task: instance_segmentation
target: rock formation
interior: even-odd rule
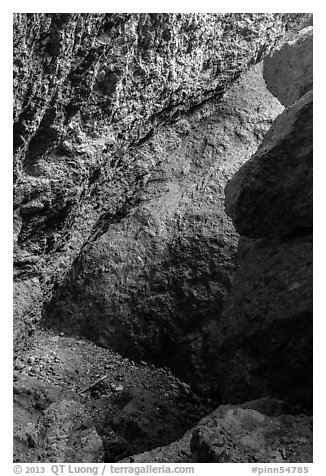
[[[312,104],[312,31],[310,14],[14,14],[14,276],[15,462],[86,462],[117,461],[133,454],[130,461],[261,462],[311,462],[311,388]],[[101,384],[91,384],[102,376]]]
[[[296,46],[291,43],[296,56],[302,58],[299,63],[293,62],[299,71],[288,73],[289,78],[296,76],[298,80],[294,89],[304,95],[286,109],[275,121],[255,155],[243,165],[226,186],[226,210],[238,232],[250,240],[245,243],[239,253],[240,267],[235,276],[233,287],[222,315],[216,326],[216,371],[224,401],[235,403],[267,395],[286,399],[308,410],[312,408],[312,203],[312,91],[306,91],[311,82],[311,67],[306,67],[302,73],[302,63],[308,65],[312,60],[311,41],[309,50],[301,35]],[[288,63],[284,52],[290,51],[286,44],[280,51],[267,60],[269,75],[273,64],[278,71],[287,69]],[[293,91],[286,87],[281,98],[285,104],[292,104]],[[301,80],[302,87],[297,83]]]
[[[271,50],[294,23],[305,19],[305,15],[274,14],[15,14],[14,19],[14,114],[15,230],[16,238],[15,259],[18,294],[24,294],[19,287],[33,289],[37,295],[42,288],[43,300],[49,300],[53,287],[61,283],[84,244],[122,218],[138,203],[146,176],[157,167],[148,156],[146,161],[131,161],[130,152],[137,151],[138,144],[149,138],[160,124],[168,123],[181,113],[213,97],[218,98],[232,81]],[[17,333],[15,344],[19,349],[26,341],[31,326],[25,322],[33,315],[34,322],[42,316],[25,300],[17,300]]]
[[[168,365],[189,382],[207,392],[216,380],[210,362],[205,362],[205,342],[206,328],[222,310],[226,296],[230,289],[236,264],[235,258],[238,236],[224,210],[224,187],[228,179],[255,150],[274,118],[282,111],[282,107],[266,89],[260,63],[238,80],[219,102],[207,104],[161,130],[129,156],[129,162],[156,163],[155,169],[147,174],[140,201],[126,216],[114,220],[109,227],[103,222],[101,230],[85,245],[63,284],[48,305],[47,322],[61,331],[81,333],[134,359],[150,359],[158,364]]]
[[[271,463],[312,462],[312,424],[311,417],[303,415],[295,416],[278,414],[282,409],[282,402],[264,399],[245,403],[241,407],[228,405],[222,405],[214,412],[200,421],[195,428],[190,430],[179,440],[169,445],[125,459],[121,462],[130,462],[139,463],[152,461],[162,463],[171,461],[185,463]],[[254,408],[260,408],[260,413]]]

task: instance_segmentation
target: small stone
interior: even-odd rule
[[[14,369],[17,370],[22,370],[25,366],[25,364],[24,363],[20,361],[16,361],[14,364]]]
[[[122,392],[124,389],[125,388],[121,385],[119,385],[115,387],[115,391],[118,392]]]

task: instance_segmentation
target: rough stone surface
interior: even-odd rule
[[[212,359],[216,358],[216,382],[220,389],[223,402],[236,403],[265,395],[283,398],[292,403],[301,405],[304,410],[312,411],[312,287],[312,238],[309,234],[294,238],[270,239],[260,239],[251,244],[235,276],[233,288],[222,316],[216,325],[216,329],[209,334],[213,341],[216,337],[215,345],[211,342],[209,350]]]
[[[311,111],[309,95],[303,97],[281,116],[249,166],[234,177],[232,200],[245,190],[245,181],[253,181],[253,193],[232,202],[230,214],[242,236],[237,249],[238,235],[224,209],[224,184],[256,150],[282,106],[266,89],[260,62],[277,48],[276,55],[265,61],[265,80],[271,86],[275,67],[290,79],[284,68],[286,52],[291,52],[293,69],[306,68],[303,75],[292,74],[296,96],[309,90],[309,30],[301,31],[298,42],[293,41],[299,30],[309,24],[310,14],[14,14],[14,259],[15,297],[14,342],[15,462],[115,462],[129,455],[150,451],[130,461],[203,462],[218,461],[311,462],[311,420],[297,413],[311,411],[311,310],[310,169],[310,127],[302,128]],[[162,365],[167,365],[214,400],[199,395]],[[275,81],[275,93],[287,104],[295,99]],[[214,410],[221,401],[240,402],[262,396],[266,398]],[[42,311],[46,325],[56,329],[36,329]],[[75,335],[84,333],[102,347]],[[256,224],[252,209],[260,202]],[[144,361],[151,359],[163,367],[158,369]],[[108,345],[125,355],[116,355]],[[286,203],[280,214],[282,196]],[[299,48],[306,52],[300,59]]]
[[[144,463],[149,462],[178,462],[189,463],[193,462],[218,463],[287,463],[298,462],[307,463],[312,462],[312,418],[304,415],[290,416],[292,415],[267,416],[257,411],[253,408],[256,404],[260,405],[259,401],[248,403],[249,409],[244,403],[242,408],[230,405],[222,406],[199,422],[194,428],[190,430],[179,440],[167,446],[122,460],[124,462]]]
[[[240,234],[251,239],[240,239],[238,258],[240,265],[235,275],[233,287],[221,317],[210,334],[215,343],[209,346],[212,357],[216,356],[216,383],[221,392],[221,401],[235,403],[265,395],[283,398],[307,412],[312,412],[312,197],[312,90],[282,113],[275,121],[255,155],[245,163],[226,186],[226,211],[232,218],[235,227]],[[290,64],[295,68],[296,49],[286,48]],[[286,82],[285,91],[291,86]],[[289,70],[289,82],[292,74]]]
[[[190,444],[191,450],[197,462],[228,463],[294,463],[305,463],[312,462],[312,419],[304,415],[296,416],[281,416],[277,418],[269,418],[254,410],[248,409],[233,408],[229,406],[223,406],[211,415],[210,421],[206,422],[205,426],[194,431]]]
[[[88,463],[94,463],[103,462],[104,454],[104,449],[102,440],[97,433],[93,423],[87,411],[80,401],[77,395],[62,388],[49,385],[32,378],[25,377],[15,385],[14,390],[15,401],[14,406],[14,462],[42,462],[65,463],[69,462]]]
[[[268,88],[280,101],[284,106],[290,106],[312,89],[313,81],[313,28],[311,26],[302,30],[297,38],[293,39],[286,43],[278,50],[274,52],[271,56],[267,56],[264,61],[264,78]]]
[[[280,235],[300,233],[312,227],[312,211],[313,195],[312,191],[313,163],[312,157],[313,147],[313,114],[312,93],[308,93],[292,107],[285,110],[277,119],[266,135],[262,144],[255,155],[235,174],[225,188],[226,200],[226,211],[231,218],[236,229],[240,234],[252,238],[258,238],[270,235]]]
[[[46,321],[60,330],[80,333],[135,359],[150,359],[162,365],[170,365],[180,376],[208,393],[215,380],[215,373],[209,373],[212,364],[206,359],[206,326],[220,314],[230,287],[236,264],[235,259],[238,237],[224,210],[224,187],[226,182],[243,162],[254,152],[272,121],[283,110],[278,102],[266,89],[262,74],[262,65],[260,64],[247,73],[228,91],[220,102],[207,104],[184,116],[174,124],[164,128],[129,156],[129,163],[147,164],[150,160],[155,166],[155,171],[143,171],[144,183],[139,202],[126,216],[114,217],[109,226],[104,222],[98,226],[93,238],[83,249],[62,286],[55,294],[48,306]]]
[[[58,425],[53,424],[55,433],[62,415],[68,419],[79,418],[79,412],[71,414],[72,408],[69,404],[66,411],[62,401],[75,401],[77,410],[82,405],[86,416],[90,416],[92,424],[103,441],[105,462],[116,462],[127,456],[168,444],[178,439],[205,415],[217,408],[217,403],[204,397],[198,395],[185,383],[178,379],[168,368],[157,368],[144,362],[138,364],[107,349],[97,346],[86,339],[57,334],[52,331],[37,330],[32,341],[30,348],[24,350],[14,363],[14,457],[17,462],[50,462],[49,458],[63,457],[62,440],[58,441],[53,433],[53,445],[45,450],[43,442],[37,436],[45,425],[47,434],[52,430],[48,425],[47,409],[53,404],[50,415],[58,421]],[[83,457],[80,453],[78,440],[73,446],[69,442],[69,448],[73,449],[70,462],[80,462]],[[26,425],[35,436],[35,443],[30,445],[25,429]],[[75,434],[80,434],[79,426],[72,428],[70,442]],[[92,442],[95,432],[89,430]],[[89,450],[87,458],[91,459]]]
[[[13,341],[15,349],[21,349],[28,344],[28,341],[34,330],[41,318],[41,312],[43,300],[43,296],[40,284],[38,278],[34,277],[26,280],[18,280],[14,282],[13,290],[14,308],[14,314],[15,318],[14,325]]]
[[[129,151],[148,138],[159,126],[176,118],[182,112],[212,97],[218,97],[242,72],[268,54],[289,30],[306,18],[304,14],[38,14],[14,14],[14,153],[15,191],[14,195],[16,246],[29,256],[27,263],[20,263],[19,272],[26,279],[38,276],[45,298],[49,300],[53,287],[62,282],[74,259],[97,227],[119,220],[138,202],[145,175],[155,166],[150,159],[143,165],[131,163]]]

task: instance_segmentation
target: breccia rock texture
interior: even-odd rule
[[[312,88],[313,78],[313,28],[310,26],[299,31],[299,38],[293,38],[271,55],[266,57],[264,63],[264,78],[268,87],[272,94],[278,98],[283,105],[290,106],[293,104]]]
[[[103,442],[96,430],[89,414],[77,394],[61,387],[50,385],[30,377],[24,376],[14,387],[14,462],[46,462],[65,463],[69,462],[92,463],[104,462],[104,451]]]
[[[244,403],[241,407],[229,405],[222,405],[215,411],[200,421],[194,428],[190,430],[179,440],[169,445],[125,459],[121,462],[143,463],[148,462],[178,462],[189,463],[193,462],[206,463],[289,463],[298,462],[307,463],[312,462],[312,421],[311,417],[304,415],[291,416],[293,415],[276,414],[268,415],[255,410],[256,405],[260,406],[263,411],[267,401],[261,403],[259,401]]]
[[[58,334],[54,331],[37,329],[31,346],[14,361],[14,461],[18,463],[38,461],[43,463],[54,462],[55,458],[75,463],[95,461],[97,457],[102,457],[107,462],[116,462],[125,457],[168,444],[178,439],[201,419],[216,408],[217,403],[197,394],[184,382],[179,379],[167,368],[157,368],[145,362],[136,363],[106,348],[98,346],[87,339]],[[99,448],[98,435],[103,443]],[[84,448],[79,444],[84,441]]]
[[[17,279],[23,288],[25,279],[39,278],[44,300],[50,300],[53,287],[61,284],[81,249],[98,230],[120,220],[138,203],[146,176],[156,168],[149,155],[141,165],[136,159],[139,143],[148,139],[160,125],[170,122],[192,107],[212,98],[218,98],[239,75],[261,59],[281,41],[287,31],[297,27],[305,18],[305,14],[37,14],[14,14],[14,157],[15,191],[14,197],[16,242],[15,247],[15,266]],[[17,348],[21,348],[27,341],[21,340]],[[20,328],[25,317],[19,316]]]
[[[205,427],[194,430],[190,444],[196,462],[229,463],[241,463],[245,462],[252,463],[275,463],[312,462],[312,419],[304,415],[294,416],[286,415],[275,418],[269,418],[254,410],[242,408],[236,408],[221,406],[211,416],[210,421],[205,423]]]
[[[33,277],[29,279],[14,281],[13,290],[13,294],[14,314],[15,318],[14,322],[13,341],[14,347],[15,349],[20,348],[26,343],[32,335],[40,319],[42,306],[43,306],[43,293],[39,281],[37,277]]]
[[[232,13],[228,14],[148,14],[31,13],[14,15],[14,334],[15,460],[19,462],[115,462],[131,454],[152,450],[134,457],[129,461],[204,462],[311,462],[311,418],[303,414],[311,412],[311,203],[312,156],[311,31],[309,14]]]
[[[223,313],[218,323],[215,333],[211,332],[211,338],[217,336],[216,348],[212,343],[209,352],[212,358],[216,358],[216,380],[224,402],[237,403],[244,399],[258,398],[264,395],[270,395],[286,399],[293,404],[299,404],[305,409],[311,410],[312,374],[312,243],[311,234],[296,237],[268,238],[257,240],[249,246],[235,277],[233,287]]]
[[[265,395],[283,398],[307,412],[312,410],[312,181],[312,91],[308,91],[277,118],[255,155],[243,165],[226,186],[226,211],[231,217],[237,231],[244,237],[240,242],[238,255],[240,266],[235,275],[233,287],[223,312],[216,326],[216,333],[210,332],[215,343],[216,369],[217,384],[221,391],[223,402],[235,403]],[[313,54],[299,38],[298,43],[302,57]],[[287,45],[283,48],[290,54],[300,55],[296,48],[290,50]],[[297,84],[297,91],[306,91]],[[305,85],[305,76],[301,78]],[[279,55],[284,55],[281,49]]]
[[[312,118],[313,114],[312,92],[309,92],[295,104],[286,110],[278,117],[266,136],[256,155],[245,164],[241,168],[227,185],[225,190],[226,196],[226,211],[232,219],[235,227],[240,234],[252,238],[258,238],[270,235],[284,235],[300,233],[312,228],[312,208],[313,204],[312,187],[313,176],[312,172],[313,130]]]
[[[235,257],[237,248],[238,236],[224,210],[224,187],[227,181],[245,160],[254,152],[273,120],[284,109],[267,90],[262,75],[261,63],[242,76],[219,102],[206,104],[191,113],[185,114],[175,123],[164,127],[133,153],[129,153],[129,163],[155,164],[155,169],[147,171],[138,204],[126,215],[112,220],[109,226],[104,222],[100,223],[93,238],[85,245],[62,285],[54,294],[47,308],[47,322],[58,329],[91,337],[97,343],[108,346],[134,359],[149,359],[162,365],[169,365],[179,375],[203,391],[209,392],[214,385],[215,376],[206,357],[206,326],[219,315],[231,286],[236,263]]]

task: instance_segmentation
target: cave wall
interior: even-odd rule
[[[137,203],[125,216],[113,217],[109,226],[104,221],[99,224],[95,234],[83,248],[62,286],[55,293],[47,308],[47,323],[61,331],[77,333],[90,337],[99,344],[108,346],[136,360],[149,359],[161,365],[169,365],[186,380],[206,391],[212,386],[214,375],[210,370],[210,363],[205,360],[207,327],[220,313],[232,284],[232,279],[236,266],[238,235],[224,209],[224,186],[238,168],[256,149],[274,119],[283,109],[279,102],[266,90],[261,63],[251,69],[229,89],[223,98],[206,104],[182,116],[172,124],[161,128],[155,135],[129,155],[129,162],[148,163],[149,159],[155,166],[147,175]]]
[[[241,76],[310,20],[308,14],[14,14],[14,244],[15,311],[14,322],[15,350],[25,347],[43,313],[46,323],[83,333],[103,345],[111,345],[138,358],[152,356],[159,362],[165,362],[206,390],[211,387],[210,377],[199,383],[210,364],[206,362],[207,324],[219,315],[230,287],[236,264],[237,234],[223,209],[224,185],[240,164],[253,153],[281,107],[266,89],[260,65]]]
[[[239,169],[226,186],[226,210],[240,236],[238,256],[240,265],[235,275],[233,286],[224,310],[216,326],[216,334],[210,333],[215,342],[216,374],[218,384],[225,401],[235,403],[265,395],[286,399],[303,411],[312,411],[312,297],[313,245],[312,225],[313,185],[313,108],[312,85],[312,29],[308,29],[302,32],[296,44],[291,41],[266,60],[267,85],[272,84],[273,92],[281,86],[272,82],[276,71],[284,71],[289,81],[297,77],[292,89],[286,81],[278,97],[287,107],[270,128],[256,154]]]

